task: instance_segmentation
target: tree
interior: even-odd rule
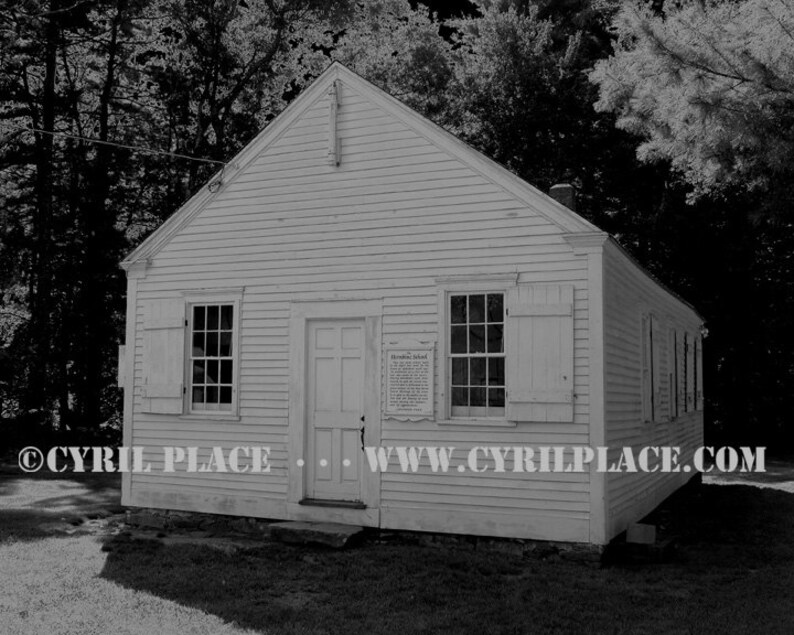
[[[413,10],[407,0],[375,0],[365,3],[357,3],[343,31],[339,33],[330,51],[332,59],[339,60],[353,70],[432,119],[439,118],[447,107],[447,90],[452,75],[449,58],[450,45],[439,33],[441,26],[422,4]]]
[[[753,219],[760,207],[787,209],[770,195],[790,182],[790,5],[748,0],[697,5],[685,1],[656,11],[637,4],[618,13],[615,0],[502,0],[460,1],[465,17],[442,23],[422,5],[406,0],[345,1],[301,0],[28,0],[24,3],[0,0],[0,357],[0,416],[30,412],[91,426],[117,414],[120,393],[113,386],[115,346],[122,338],[124,294],[118,259],[183,203],[218,167],[172,154],[227,162],[333,59],[338,59],[543,190],[563,179],[579,187],[578,211],[619,237],[643,264],[696,304],[706,316],[712,336],[706,348],[708,412],[719,432],[746,431],[747,422],[782,439],[787,413],[794,412],[794,340],[789,317],[794,311],[791,219],[784,212]],[[699,199],[686,206],[687,187],[670,173],[669,161],[696,186]],[[612,58],[607,26],[616,14],[618,42]],[[751,396],[764,390],[769,406],[760,406]],[[643,164],[636,159],[637,134],[641,134]],[[96,142],[144,147],[146,152]]]
[[[13,126],[0,153],[0,166],[10,178],[0,190],[12,239],[4,244],[0,257],[13,266],[1,282],[3,290],[25,304],[24,318],[9,339],[20,410],[51,417],[57,401],[62,424],[76,418],[96,423],[102,418],[102,394],[112,367],[107,348],[116,337],[118,318],[116,311],[121,288],[116,262],[123,249],[123,234],[117,229],[114,211],[108,204],[119,174],[118,155],[107,145],[87,143],[74,138],[88,136],[102,143],[140,128],[133,120],[136,112],[118,104],[138,93],[129,69],[134,46],[132,21],[139,16],[143,4],[136,0],[109,0],[93,3],[49,2],[8,3],[0,11],[5,46],[0,57],[0,93],[3,98],[0,119]],[[23,284],[25,291],[21,299],[18,291]]]
[[[612,56],[597,63],[590,77],[601,89],[596,109],[617,113],[617,126],[645,139],[638,149],[639,159],[646,161],[665,160],[693,186],[695,196],[734,188],[773,191],[790,185],[794,168],[794,4],[781,0],[742,0],[735,2],[712,0],[687,0],[665,4],[660,12],[648,4],[634,2],[624,7],[613,22],[617,38]]]
[[[238,150],[287,104],[291,95],[300,90],[308,80],[320,73],[327,60],[321,49],[327,38],[322,27],[346,15],[346,0],[325,1],[313,0],[153,0],[156,18],[149,22],[153,41],[147,53],[147,73],[156,86],[161,108],[158,127],[167,148],[189,155],[225,160]],[[195,163],[190,165],[188,191],[192,191],[207,179],[208,174]]]
[[[536,3],[519,0],[479,1],[479,15],[449,22],[453,30],[451,106],[443,123],[464,140],[546,192],[555,183],[570,182],[578,188],[577,210],[609,231],[626,233],[617,219],[626,218],[629,209],[633,216],[651,217],[656,213],[660,191],[665,188],[665,178],[654,168],[642,168],[635,163],[633,139],[614,128],[614,117],[608,113],[597,114],[592,107],[597,89],[587,81],[586,72],[607,47],[605,14],[595,13],[589,2]]]
[[[576,139],[565,139],[565,129],[573,121],[563,121],[572,104],[565,99],[572,84],[576,83],[575,63],[579,38],[575,36],[567,40],[562,51],[557,49],[553,36],[555,25],[551,19],[540,19],[535,4],[519,11],[511,2],[485,2],[480,5],[481,16],[459,19],[451,23],[455,30],[455,98],[454,111],[449,119],[456,133],[474,143],[477,147],[521,176],[542,187],[549,187],[555,179],[574,178],[568,165],[565,173],[549,174],[560,166],[559,154]]]
[[[31,0],[24,3],[0,2],[0,171],[0,212],[3,220],[0,283],[4,304],[0,320],[5,356],[13,365],[13,391],[17,410],[67,425],[93,428],[117,412],[119,391],[112,389],[115,352],[123,320],[123,275],[116,266],[125,251],[186,199],[208,175],[198,162],[132,151],[119,144],[225,160],[238,151],[263,124],[282,109],[292,93],[320,69],[322,31],[316,33],[318,15],[329,19],[346,8],[345,0],[222,0],[182,3],[165,0],[98,0],[94,2]]]
[[[637,137],[639,159],[664,170],[669,164],[688,190],[689,209],[673,208],[653,234],[654,254],[641,255],[643,261],[664,259],[670,265],[666,277],[681,276],[675,287],[692,297],[707,319],[710,335],[705,347],[708,429],[720,442],[773,444],[790,448],[794,440],[790,422],[794,407],[791,387],[794,383],[794,337],[792,333],[794,263],[790,257],[794,236],[789,202],[794,163],[794,6],[789,1],[743,0],[727,2],[685,0],[674,3],[630,3],[617,13],[613,22],[616,40],[611,57],[597,62],[589,78],[599,86],[598,111],[616,114],[618,126]]]

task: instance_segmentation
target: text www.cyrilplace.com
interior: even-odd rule
[[[365,447],[366,458],[371,471],[386,472],[393,468],[405,473],[422,471],[428,468],[432,472],[447,472],[452,471],[478,473],[491,472],[499,473],[554,472],[582,473],[594,470],[599,472],[709,472],[713,470],[724,472],[765,472],[765,448],[700,447],[695,450],[688,462],[682,462],[681,448],[673,446],[651,446],[638,449],[630,447],[619,448],[576,446],[543,446],[539,447],[517,446],[477,446],[465,451],[457,451],[455,447],[422,446]]]

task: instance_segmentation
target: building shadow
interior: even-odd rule
[[[282,633],[343,632],[481,632],[484,624],[492,623],[494,632],[525,632],[527,615],[533,616],[539,631],[580,620],[570,611],[582,609],[582,628],[596,632],[609,629],[617,613],[628,632],[656,611],[680,612],[708,625],[714,608],[701,597],[725,600],[724,580],[754,576],[754,583],[768,586],[770,592],[753,597],[770,620],[777,619],[783,591],[775,588],[783,571],[794,572],[794,493],[740,485],[696,485],[678,492],[648,517],[666,535],[675,535],[681,547],[674,561],[629,569],[618,567],[594,569],[558,558],[533,559],[465,546],[434,546],[396,541],[385,544],[369,541],[354,549],[339,551],[287,546],[265,540],[259,548],[228,553],[214,548],[191,545],[166,545],[157,540],[141,541],[120,537],[105,545],[109,553],[101,576],[126,588],[148,593],[212,614],[243,627]],[[730,595],[744,592],[731,586]]]

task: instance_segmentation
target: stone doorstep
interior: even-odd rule
[[[128,524],[143,530],[158,530],[162,532],[176,531],[183,534],[198,531],[217,536],[227,536],[231,534],[254,536],[261,538],[270,537],[281,542],[291,544],[307,544],[322,545],[334,548],[341,548],[349,544],[352,539],[363,531],[362,527],[331,523],[320,523],[297,521],[275,522],[252,518],[142,508],[128,513]]]
[[[289,544],[321,545],[337,549],[341,549],[350,543],[352,539],[364,532],[362,527],[335,523],[292,521],[275,523],[270,525],[270,534],[273,539]]]

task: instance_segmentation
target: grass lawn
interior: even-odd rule
[[[596,569],[557,559],[541,560],[453,546],[425,546],[413,544],[368,544],[341,552],[263,542],[261,547],[230,553],[202,546],[113,538],[104,553],[100,536],[52,533],[59,522],[118,496],[112,479],[76,482],[60,478],[34,479],[0,475],[0,632],[5,633],[364,633],[458,633],[595,632],[794,633],[794,493],[742,484],[703,484],[671,500],[655,519],[680,538],[679,554],[673,563]]]

